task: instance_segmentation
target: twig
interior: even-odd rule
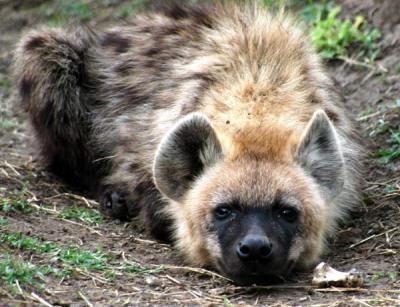
[[[20,177],[21,175],[15,168],[15,167],[10,164],[5,160],[4,161],[4,165],[11,169],[16,175]]]
[[[385,110],[378,111],[374,113],[359,117],[358,119],[357,117],[357,121],[364,121],[370,118],[384,114],[390,111],[395,109],[400,108],[400,106],[397,105],[395,106],[390,107]]]
[[[1,172],[8,178],[10,178],[9,174],[7,173],[5,169],[1,168],[0,167]]]
[[[62,218],[58,218],[61,220],[68,223],[75,225],[77,225],[88,230],[92,233],[94,233],[100,236],[105,236],[102,233],[94,229],[93,228],[83,224],[70,220],[69,220]]]
[[[137,238],[133,236],[130,236],[129,239],[133,239],[131,240],[141,243],[149,244],[154,245],[159,245],[165,247],[171,247],[167,244],[163,244],[156,241],[144,239]]]
[[[181,282],[174,278],[169,275],[165,275],[166,278],[179,285],[181,284]]]
[[[15,299],[14,296],[13,296],[9,293],[10,292],[5,290],[5,289],[0,288],[0,292],[1,294],[6,296],[10,299],[14,299],[13,300]]]
[[[75,271],[85,276],[89,277],[93,280],[97,280],[99,282],[103,284],[107,284],[109,283],[106,279],[98,277],[83,271],[84,270],[82,270],[78,268],[74,268]]]
[[[19,292],[24,299],[26,299],[26,297],[21,287],[20,286],[19,281],[17,280],[15,280],[16,286]]]
[[[33,292],[32,291],[31,295],[33,298],[42,304],[48,307],[53,307],[53,305],[52,305],[46,301],[42,298],[38,296],[38,295]]]
[[[94,203],[95,205],[99,204],[97,202],[92,200],[90,201],[84,197],[82,196],[77,195],[69,193],[62,193],[60,194],[59,194],[44,198],[43,200],[48,200],[65,196],[73,198],[79,200],[83,201],[86,205],[87,207],[92,208],[93,208],[92,204],[90,203]]]
[[[368,292],[383,293],[387,293],[400,294],[400,290],[384,289],[376,289],[356,288],[338,288],[335,287],[331,288],[321,288],[313,289],[314,291],[319,292]]]
[[[59,214],[59,212],[55,210],[46,208],[47,207],[40,206],[36,204],[32,203],[30,205],[36,209],[40,211],[41,210],[42,210],[49,213],[54,215],[55,214]]]
[[[152,245],[156,245],[160,247],[169,248],[170,250],[171,246],[169,244],[161,243],[157,241],[145,239],[141,239],[136,237],[132,235],[127,236],[123,236],[114,234],[111,234],[106,237],[111,238],[126,239],[134,241],[140,243],[148,244]]]
[[[395,299],[388,297],[383,297],[379,292],[378,295],[380,298],[381,299],[387,301],[396,302],[398,306],[400,303],[400,297],[399,299]]]
[[[350,65],[352,65],[361,66],[372,70],[377,71],[384,73],[388,73],[388,69],[381,65],[373,65],[358,61],[354,59],[342,56],[341,56],[337,58]]]
[[[363,190],[365,191],[369,190],[371,187],[372,186],[377,186],[375,185],[381,186],[385,186],[390,183],[392,182],[400,179],[400,177],[396,177],[392,178],[388,180],[381,182],[369,182],[367,181],[366,183],[371,186],[370,187]]]
[[[197,273],[203,275],[205,275],[215,277],[228,281],[233,282],[232,280],[228,278],[214,272],[206,270],[207,269],[198,268],[183,266],[163,265],[161,266],[165,269],[178,270],[182,270]]]
[[[80,291],[78,291],[78,293],[85,302],[89,307],[93,307],[93,305],[84,294]]]
[[[375,238],[386,234],[394,231],[400,228],[400,227],[396,227],[384,232],[383,232],[379,234],[375,234],[368,237],[360,241],[349,246],[349,248],[353,248],[362,244],[370,240]]]
[[[373,307],[372,306],[361,300],[353,298],[353,301],[361,305],[369,307]]]
[[[305,290],[307,291],[313,289],[313,286],[309,285],[299,285],[287,284],[289,285],[281,284],[282,285],[276,284],[278,285],[271,285],[263,286],[257,285],[245,287],[235,287],[229,288],[235,291],[238,290],[244,290],[242,289],[249,290],[275,290],[289,290],[287,289],[294,290]]]

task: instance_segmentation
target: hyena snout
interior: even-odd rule
[[[237,255],[241,261],[266,261],[271,258],[273,250],[273,245],[270,241],[267,236],[258,234],[248,234],[237,244],[236,251]]]

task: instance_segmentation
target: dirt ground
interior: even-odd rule
[[[354,289],[338,288],[318,289],[311,286],[311,272],[295,275],[285,283],[269,286],[239,287],[212,272],[184,266],[170,246],[155,242],[145,234],[137,221],[126,223],[109,220],[96,226],[58,217],[57,212],[68,206],[96,207],[96,202],[75,193],[44,171],[36,160],[31,131],[15,101],[15,93],[10,74],[14,45],[24,32],[48,21],[42,6],[46,1],[12,1],[0,0],[0,119],[4,123],[0,127],[0,196],[6,198],[16,194],[25,196],[34,211],[29,214],[17,211],[9,212],[0,211],[0,217],[8,221],[6,226],[0,226],[0,232],[19,232],[63,245],[75,245],[82,249],[95,250],[99,248],[114,257],[110,264],[117,272],[114,278],[107,279],[99,271],[77,271],[69,277],[60,279],[52,275],[46,276],[43,288],[22,285],[17,293],[10,293],[0,280],[0,305],[30,305],[44,303],[63,306],[120,305],[188,305],[231,306],[237,304],[271,306],[368,306],[376,305],[400,306],[400,158],[396,158],[385,164],[377,156],[377,152],[391,146],[388,142],[390,131],[400,130],[400,1],[347,0],[337,1],[343,6],[342,14],[346,16],[364,15],[371,25],[379,28],[382,33],[378,58],[371,64],[360,64],[349,58],[328,63],[328,69],[341,87],[349,110],[357,119],[369,151],[365,171],[364,201],[343,224],[336,238],[330,242],[330,249],[323,259],[338,269],[345,270],[355,267],[365,273],[366,283],[362,288]],[[101,16],[92,19],[91,23],[96,27],[121,18],[112,14],[127,1],[97,1],[102,3]],[[12,249],[8,246],[0,243],[0,255],[9,253],[36,264],[45,264],[48,259],[45,255]],[[150,269],[147,273],[123,271],[118,269],[118,262],[131,261]]]

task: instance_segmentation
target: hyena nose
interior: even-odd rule
[[[248,235],[238,244],[236,249],[238,257],[243,260],[266,260],[272,253],[272,245],[266,236],[250,234]]]

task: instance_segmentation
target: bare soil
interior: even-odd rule
[[[14,294],[9,293],[0,282],[0,305],[32,305],[41,303],[30,292],[34,292],[42,299],[52,305],[70,306],[101,305],[226,305],[311,306],[368,306],[375,305],[400,306],[400,158],[385,164],[381,163],[376,154],[380,149],[389,148],[387,131],[375,133],[383,119],[391,128],[400,131],[400,106],[395,103],[400,97],[400,2],[391,0],[373,1],[342,0],[338,2],[343,6],[342,15],[351,17],[360,14],[366,17],[369,23],[382,30],[379,58],[372,64],[362,65],[350,59],[327,63],[329,71],[341,87],[349,110],[358,121],[369,151],[365,171],[366,177],[364,201],[342,225],[337,237],[330,242],[330,249],[324,259],[337,269],[346,270],[354,267],[364,272],[366,277],[366,284],[360,289],[327,288],[318,289],[311,286],[312,272],[297,274],[285,283],[266,287],[239,287],[212,272],[185,267],[171,247],[154,241],[144,233],[139,221],[124,223],[112,219],[98,226],[94,226],[59,218],[55,213],[67,206],[96,207],[96,202],[76,193],[46,172],[36,160],[32,134],[25,116],[17,106],[10,72],[14,46],[24,32],[46,23],[46,16],[42,9],[44,1],[7,1],[0,1],[0,121],[10,121],[15,124],[6,127],[0,126],[0,198],[22,192],[34,208],[33,213],[9,212],[0,211],[0,216],[8,220],[8,225],[0,227],[0,231],[20,232],[60,244],[77,245],[83,249],[94,250],[101,247],[103,251],[114,256],[114,264],[124,260],[133,261],[149,268],[157,268],[162,265],[160,271],[152,274],[122,273],[109,280],[105,279],[97,271],[79,272],[63,280],[50,275],[46,278],[44,290],[21,286],[21,292]],[[110,1],[101,8],[102,15],[91,20],[91,24],[95,26],[118,20],[112,13],[127,1]],[[18,254],[20,258],[36,264],[43,264],[46,260],[45,256],[11,249],[5,245],[0,244],[0,256],[5,253]]]

